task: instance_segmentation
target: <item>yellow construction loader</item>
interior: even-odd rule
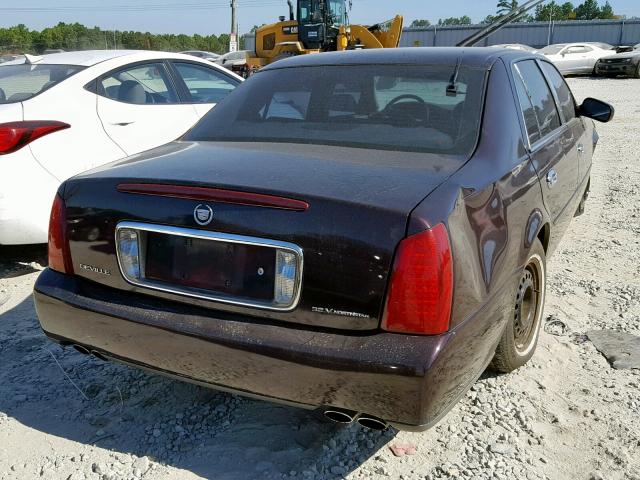
[[[398,15],[392,20],[371,26],[350,24],[348,20],[346,0],[297,0],[297,20],[292,1],[288,0],[289,10],[289,20],[281,16],[279,22],[261,27],[255,32],[255,51],[248,54],[247,61],[247,74],[278,60],[291,56],[332,51],[340,51],[354,49],[387,48],[395,48],[399,46],[403,25],[403,17]]]

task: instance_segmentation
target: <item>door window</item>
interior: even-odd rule
[[[123,69],[102,78],[99,82],[101,87],[102,95],[113,100],[133,104],[160,104],[177,103],[177,95],[170,82],[166,69],[162,63],[149,63]]]
[[[551,83],[556,93],[561,111],[562,111],[565,122],[571,121],[576,115],[576,105],[572,94],[566,82],[562,76],[553,65],[547,62],[541,62],[542,69]]]
[[[530,144],[532,144],[551,133],[561,125],[559,114],[553,96],[541,71],[534,60],[525,60],[514,65],[518,96],[524,117]]]
[[[175,67],[185,84],[188,90],[193,103],[218,103],[237,87],[238,81],[233,81],[228,77],[212,68],[189,63],[174,62]]]

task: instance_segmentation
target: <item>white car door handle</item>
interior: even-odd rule
[[[578,145],[577,148],[578,153],[582,154],[584,152],[584,148],[583,145]]]
[[[132,120],[133,121],[131,121],[111,122],[111,125],[116,126],[127,126],[132,124],[136,122]]]
[[[547,177],[547,181],[549,188],[551,188],[557,183],[558,179],[558,175],[556,171],[552,169],[548,173]]]

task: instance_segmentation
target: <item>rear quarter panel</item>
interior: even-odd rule
[[[511,316],[517,278],[533,241],[547,220],[539,181],[524,144],[518,112],[507,68],[500,59],[492,67],[488,83],[481,135],[477,150],[467,164],[416,208],[410,219],[409,234],[414,234],[443,221],[448,228],[454,261],[454,298],[452,312],[452,328],[474,333],[454,357],[447,360],[458,367],[455,381],[450,382],[450,390],[446,396],[454,398],[480,375],[492,357],[506,322]]]

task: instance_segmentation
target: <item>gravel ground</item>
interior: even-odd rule
[[[115,364],[105,364],[47,342],[38,326],[30,292],[46,255],[43,248],[0,249],[0,479],[190,479],[301,478],[305,479],[389,477],[403,479],[640,479],[640,370],[613,370],[584,334],[591,329],[609,328],[640,336],[640,166],[637,156],[640,149],[640,80],[570,79],[578,100],[590,95],[612,102],[618,110],[613,123],[598,126],[601,138],[592,175],[592,193],[585,215],[575,220],[550,264],[545,329],[536,355],[527,366],[510,375],[496,376],[488,371],[439,425],[425,433],[372,432],[357,426],[342,427],[326,423],[306,411],[254,401],[182,383]]]

